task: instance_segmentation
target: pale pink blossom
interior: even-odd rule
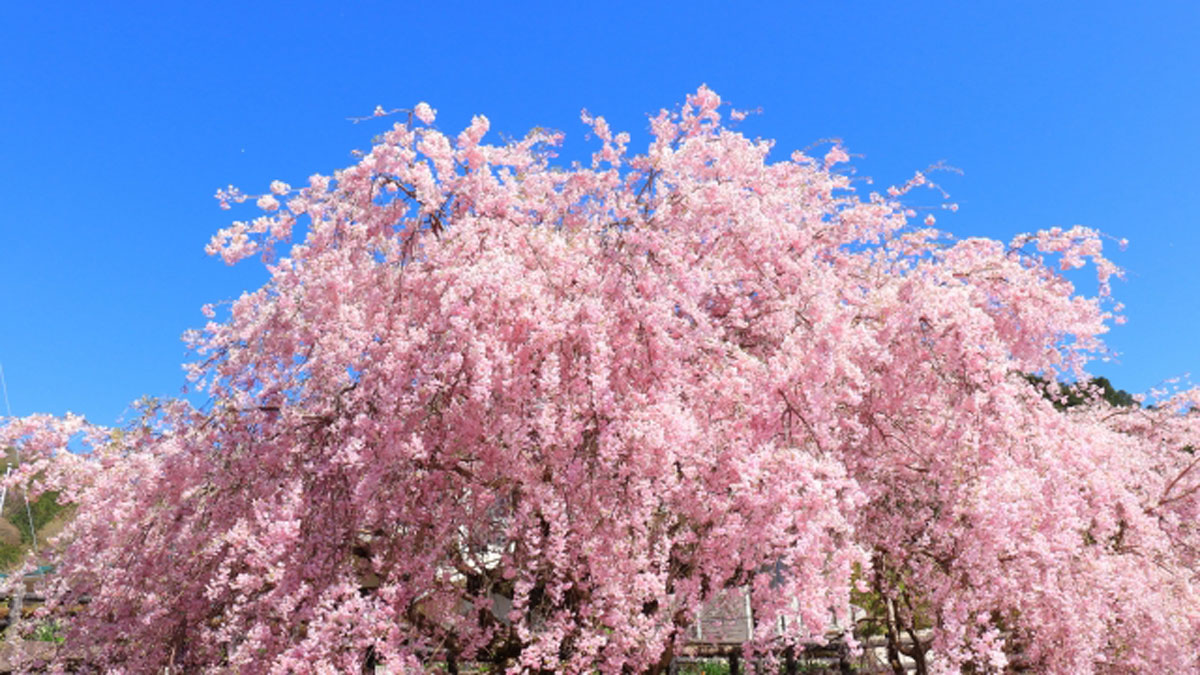
[[[831,167],[837,164],[848,162],[850,157],[840,145],[836,145],[828,151],[824,158],[825,167]]]
[[[860,196],[834,166],[850,158],[838,144],[822,162],[798,153],[784,159],[719,123],[717,94],[703,86],[677,111],[656,114],[645,154],[626,154],[627,134],[596,131],[605,168],[553,165],[556,133],[488,146],[483,115],[457,137],[400,123],[354,165],[258,199],[266,215],[219,230],[207,250],[231,263],[261,252],[268,281],[189,334],[188,378],[210,402],[155,401],[121,431],[93,427],[77,417],[30,416],[0,423],[0,446],[20,448],[24,461],[9,481],[57,490],[76,507],[60,548],[43,551],[57,567],[44,612],[68,631],[58,666],[130,672],[359,672],[369,648],[395,673],[442,667],[453,647],[461,663],[512,654],[492,667],[514,671],[646,672],[678,653],[696,615],[716,601],[750,602],[756,623],[748,655],[824,640],[831,616],[848,626],[852,600],[866,593],[874,624],[901,633],[933,625],[920,644],[934,672],[996,671],[1018,665],[1036,672],[1195,672],[1200,661],[1200,465],[1189,448],[1200,447],[1200,392],[1177,392],[1149,407],[1118,408],[1096,398],[1087,374],[1118,311],[1106,284],[1119,272],[1090,228],[1054,229],[1000,240],[940,238],[900,199],[922,176],[885,195]],[[1060,264],[1095,271],[1099,292],[1085,296],[1055,269]],[[1060,375],[1086,403],[1065,410]],[[246,199],[231,187],[217,194],[226,206]],[[430,126],[435,112],[422,102],[413,115]],[[301,213],[304,237],[290,241]]]
[[[431,107],[427,102],[420,102],[415,107],[413,112],[416,118],[427,125],[433,124],[436,118],[436,110]]]

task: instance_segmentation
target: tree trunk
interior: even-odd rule
[[[850,675],[854,672],[850,657],[850,648],[843,640],[838,646],[838,666],[840,675]]]
[[[916,671],[917,675],[926,675],[928,673],[924,647],[920,642],[914,629],[906,627],[906,631],[912,641],[912,647],[910,655],[915,660]]]
[[[877,552],[874,557],[874,567],[873,584],[875,593],[884,600],[884,618],[886,633],[886,649],[888,664],[895,675],[905,675],[905,671],[900,660],[899,643],[896,624],[896,612],[893,600],[884,590],[883,567],[882,556]]]
[[[794,646],[788,646],[784,653],[785,661],[785,671],[786,675],[797,675],[798,671],[798,664],[795,655],[795,650]]]

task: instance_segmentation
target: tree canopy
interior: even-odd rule
[[[254,199],[263,214],[218,232],[209,249],[231,263],[260,255],[271,277],[188,337],[196,355],[190,375],[213,402],[200,410],[183,401],[155,402],[138,424],[119,432],[43,416],[7,421],[0,438],[33,459],[16,479],[34,475],[76,506],[49,612],[71,609],[66,645],[107,667],[149,672],[160,668],[351,672],[368,653],[399,670],[458,658],[536,671],[662,671],[704,604],[728,589],[748,589],[756,617],[753,651],[822,640],[831,614],[846,622],[852,592],[872,592],[886,604],[888,633],[913,629],[920,613],[934,629],[920,653],[930,669],[988,671],[1019,663],[1049,672],[1184,672],[1200,664],[1200,597],[1197,562],[1200,472],[1186,447],[1200,438],[1193,391],[1151,408],[1092,400],[1058,408],[1025,373],[1080,380],[1114,316],[1100,234],[1084,227],[1046,230],[1004,241],[949,238],[905,203],[926,175],[883,193],[857,193],[842,148],[772,160],[770,141],[748,139],[724,123],[720,97],[703,86],[679,108],[652,116],[650,146],[635,156],[602,117],[583,115],[599,143],[590,166],[555,166],[559,135],[539,130],[502,146],[482,143],[490,123],[481,115],[455,137],[438,130],[435,111],[422,102],[354,165],[295,188],[276,181],[263,196],[221,191],[228,206]],[[1082,297],[1061,271],[1087,267],[1097,272],[1099,295]],[[64,452],[81,435],[87,453]]]

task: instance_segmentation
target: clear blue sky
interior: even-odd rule
[[[859,172],[887,186],[941,159],[965,172],[940,178],[962,209],[938,223],[955,234],[999,237],[1057,225],[1087,224],[1132,243],[1115,258],[1129,273],[1114,291],[1128,306],[1129,323],[1114,330],[1109,341],[1121,360],[1093,367],[1121,387],[1140,392],[1173,377],[1200,370],[1200,2],[741,2],[629,3],[294,2],[290,3],[5,3],[0,14],[0,352],[15,414],[75,411],[98,423],[113,423],[142,394],[174,395],[183,383],[181,332],[203,324],[201,304],[235,297],[265,278],[255,261],[231,269],[203,252],[204,244],[233,214],[218,209],[212,193],[227,183],[261,193],[273,178],[293,183],[344,166],[383,124],[349,124],[345,118],[426,100],[439,110],[439,127],[456,132],[475,112],[489,115],[493,130],[518,135],[539,124],[568,132],[568,157],[588,152],[578,114],[583,106],[645,139],[646,113],[674,105],[703,82],[739,107],[764,109],[742,126],[746,134],[777,138],[780,156],[823,137],[841,137],[855,154]]]

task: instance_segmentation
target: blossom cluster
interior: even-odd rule
[[[368,654],[398,670],[449,660],[490,661],[517,670],[625,672],[665,669],[703,606],[729,589],[746,589],[757,620],[750,651],[823,641],[831,615],[846,626],[852,598],[866,590],[885,605],[889,631],[933,627],[923,656],[933,670],[998,670],[1017,662],[1049,672],[1185,672],[1199,664],[1200,422],[1185,398],[1152,408],[1091,405],[1060,411],[1024,375],[1082,377],[1114,315],[1100,235],[1086,228],[1042,231],[1010,242],[951,238],[912,223],[902,194],[860,196],[840,166],[850,158],[840,144],[823,156],[772,160],[770,142],[751,140],[723,125],[721,97],[703,86],[678,109],[653,116],[648,150],[635,156],[601,116],[583,115],[601,146],[590,167],[557,168],[551,161],[560,136],[539,130],[506,145],[486,145],[487,117],[451,138],[434,127],[435,111],[422,102],[354,165],[298,188],[276,181],[257,202],[264,215],[218,232],[208,250],[232,262],[262,252],[271,278],[189,339],[197,357],[189,372],[214,402],[204,410],[166,401],[123,432],[92,429],[78,420],[9,420],[0,435],[34,459],[13,481],[37,478],[78,505],[56,561],[60,572],[47,611],[67,613],[69,655],[123,670],[354,671]],[[1055,264],[1092,266],[1102,281],[1098,297],[1081,297]],[[86,430],[88,454],[65,453],[71,438]],[[231,188],[218,194],[225,205],[251,198]]]

